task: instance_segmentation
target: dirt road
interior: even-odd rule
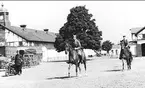
[[[145,58],[135,58],[132,64],[132,70],[128,71],[129,70],[121,71],[122,65],[120,60],[116,59],[110,59],[106,57],[101,57],[103,58],[94,58],[94,60],[88,61],[87,64],[87,76],[84,75],[84,70],[83,65],[81,66],[82,70],[82,76],[78,77],[75,77],[75,68],[76,67],[72,66],[71,71],[71,78],[68,78],[67,76],[68,66],[69,65],[64,62],[56,62],[42,63],[41,65],[27,69],[25,69],[23,70],[23,74],[19,76],[20,75],[8,77],[2,77],[4,74],[4,72],[0,72],[0,88],[145,88]]]

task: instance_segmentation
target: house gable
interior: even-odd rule
[[[131,34],[135,34],[135,36],[136,36],[145,29],[145,27],[138,27],[130,29],[131,30]]]
[[[4,26],[1,24],[0,23],[1,26],[10,31],[19,36],[28,41],[37,42],[50,42],[54,43],[55,41],[55,37],[56,37],[55,33],[50,32],[46,33],[43,31],[31,29],[27,28],[23,29],[21,27],[11,26]]]

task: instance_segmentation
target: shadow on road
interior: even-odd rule
[[[73,76],[67,77],[69,76],[64,76],[62,77],[57,77],[47,78],[47,80],[60,79],[67,79],[76,77],[77,76]]]
[[[121,69],[115,69],[111,70],[105,70],[105,72],[118,72],[123,70]]]
[[[11,75],[13,74],[9,75],[3,75],[0,77],[6,77],[15,76],[17,75]]]
[[[48,61],[51,62],[68,62],[68,60],[58,60],[56,61]],[[86,59],[86,61],[91,61],[95,59],[93,59]]]
[[[0,77],[7,77],[9,76],[3,75]]]

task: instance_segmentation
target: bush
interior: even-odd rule
[[[40,54],[25,54],[23,57],[23,66],[24,68],[27,67],[35,66],[40,64],[42,57],[42,55]]]
[[[7,65],[8,62],[3,60],[0,60],[0,69],[5,69]]]

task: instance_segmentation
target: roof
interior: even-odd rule
[[[138,31],[142,29],[142,27],[138,27],[130,29],[132,34],[133,32],[134,34],[138,32]]]
[[[55,37],[56,37],[55,33],[51,32],[45,33],[45,31],[38,30],[26,28],[24,30],[20,27],[12,26],[3,26],[1,23],[0,25],[4,27],[8,30],[21,37],[27,40],[27,41],[31,41],[35,42],[33,41],[38,42],[55,42]]]
[[[136,34],[140,33],[143,29],[144,31],[145,27],[138,27],[130,29],[132,34],[138,35]]]

